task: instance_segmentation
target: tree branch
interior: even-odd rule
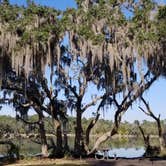
[[[158,129],[158,134],[160,139],[162,136],[162,129],[160,119],[160,113],[158,117],[154,115],[154,114],[151,110],[149,105],[141,95],[141,99],[145,105],[148,112],[147,112],[140,107],[139,108],[147,115],[151,117],[156,121]],[[160,145],[161,147],[162,149],[162,145]]]
[[[21,106],[26,108],[32,106],[33,106],[33,102],[31,101],[28,103],[24,104],[20,104]]]
[[[146,108],[148,112],[149,113],[145,113],[145,111],[143,111],[146,115],[151,116],[154,120],[158,121],[160,118],[160,114],[159,117],[156,117],[151,110],[149,105],[141,95],[141,99],[146,107]],[[140,107],[139,106],[139,108],[140,108]],[[142,110],[142,109],[141,108],[141,110]]]
[[[85,75],[82,73],[81,72],[79,79],[78,78],[79,86],[79,92],[81,97],[84,95],[87,84],[87,81]],[[83,84],[80,80],[80,79],[81,75],[83,79]]]
[[[97,111],[97,114],[95,118],[95,119],[92,120],[88,126],[86,130],[86,144],[88,147],[89,143],[89,138],[91,130],[95,125],[97,122],[99,118],[100,115]]]
[[[143,137],[146,148],[148,148],[150,145],[149,139],[149,135],[145,136],[145,134],[140,124],[139,125],[139,121],[137,124]]]
[[[141,86],[139,86],[139,89],[138,89],[134,92],[135,89],[132,89],[130,93],[133,91],[134,93],[132,96],[132,97],[128,102],[126,98],[124,103],[122,100],[122,102],[120,105],[119,109],[116,111],[114,121],[114,125],[112,129],[112,130],[109,131],[100,137],[98,139],[95,143],[92,149],[88,154],[91,154],[95,152],[98,147],[101,143],[106,141],[107,140],[112,136],[116,134],[118,131],[119,126],[121,119],[122,113],[124,113],[132,104],[137,98],[143,94],[143,92],[149,88],[157,78],[157,76],[154,76],[151,80]],[[142,84],[142,80],[140,84],[140,85]],[[128,92],[128,97],[130,96]],[[123,106],[122,104],[123,103]]]
[[[143,109],[143,108],[139,106],[139,109],[148,116],[150,116],[150,114]]]
[[[78,100],[79,96],[76,91],[75,88],[70,85],[67,85],[67,86]]]
[[[83,112],[88,108],[96,104],[97,101],[101,100],[104,96],[105,95],[97,97],[96,98],[91,101],[91,102],[84,106],[82,110]]]

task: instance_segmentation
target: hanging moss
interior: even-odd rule
[[[98,34],[92,37],[92,44],[95,45],[100,45],[102,43],[104,43],[102,42],[106,39],[105,38],[103,34]]]
[[[85,38],[85,39],[89,39],[93,34],[93,33],[90,28],[90,27],[86,25],[82,25],[79,27],[78,34],[78,35],[86,37]]]
[[[135,1],[134,3],[135,7],[131,8],[134,10],[132,19],[127,20],[121,9],[125,1],[118,1],[112,0],[108,1],[102,0],[91,2],[87,0],[83,1],[77,1],[78,9],[73,9],[69,8],[62,12],[51,8],[29,3],[27,7],[21,7],[13,6],[8,4],[5,9],[3,5],[0,5],[0,17],[2,21],[0,25],[1,29],[1,33],[0,46],[3,46],[4,51],[11,56],[13,66],[18,69],[22,65],[26,67],[28,71],[33,70],[34,63],[41,63],[36,66],[41,66],[42,70],[46,64],[52,64],[59,63],[60,53],[59,43],[67,31],[69,35],[69,39],[70,51],[74,60],[78,55],[87,58],[92,67],[96,65],[105,66],[106,64],[110,68],[109,72],[120,72],[125,83],[131,82],[130,81],[132,66],[135,64],[134,59],[138,60],[142,57],[146,59],[154,57],[159,50],[159,56],[164,55],[164,50],[163,52],[165,37],[165,8],[159,9],[158,17],[155,17],[154,20],[150,20],[150,15],[154,8],[154,4],[151,0],[139,2],[139,7]],[[106,33],[103,29],[106,25],[108,30]],[[134,61],[127,65],[126,64],[129,60]],[[40,60],[36,60],[37,55],[40,56]],[[116,83],[115,78],[113,78],[112,82]],[[20,59],[14,58],[20,55]],[[109,36],[109,41],[105,38]],[[54,63],[51,61],[57,61]]]

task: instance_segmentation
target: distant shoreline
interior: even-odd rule
[[[139,136],[135,135],[129,135],[121,134],[117,134],[111,137],[112,138],[135,138]],[[39,134],[29,133],[28,135],[24,134],[19,134],[24,138],[28,138],[32,136],[36,136]],[[96,138],[100,136],[102,134],[97,134],[99,135],[90,135],[90,137],[96,137]],[[55,135],[51,134],[46,134],[47,137],[55,137]],[[68,137],[75,137],[75,134],[67,134]],[[150,135],[151,138],[158,138],[158,135]],[[140,138],[142,138],[141,135]]]

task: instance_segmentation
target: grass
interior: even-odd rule
[[[159,157],[161,157],[166,158],[166,150],[162,150],[159,155]]]
[[[121,159],[123,158],[116,160],[112,159],[108,160],[96,160],[91,158],[79,160],[80,159],[71,159],[73,158],[68,159],[62,158],[64,159],[47,159],[33,158],[30,160],[25,160],[27,159],[21,160],[20,161],[10,164],[4,164],[7,166],[95,166],[108,165],[125,166],[129,165],[134,166],[138,166],[142,165],[147,166],[152,165],[152,162],[154,162],[156,166],[162,166],[166,165],[166,161],[165,159],[161,159],[151,158],[153,159],[146,158],[139,160],[141,159]]]
[[[8,164],[8,166],[56,166],[54,165],[59,166],[81,166],[79,165],[83,166],[87,166],[89,165],[85,160],[71,159],[30,159],[32,160],[28,159],[27,160],[25,159],[12,164]]]

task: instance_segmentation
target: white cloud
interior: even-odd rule
[[[164,5],[166,5],[166,0],[155,0],[156,3],[163,6]]]

